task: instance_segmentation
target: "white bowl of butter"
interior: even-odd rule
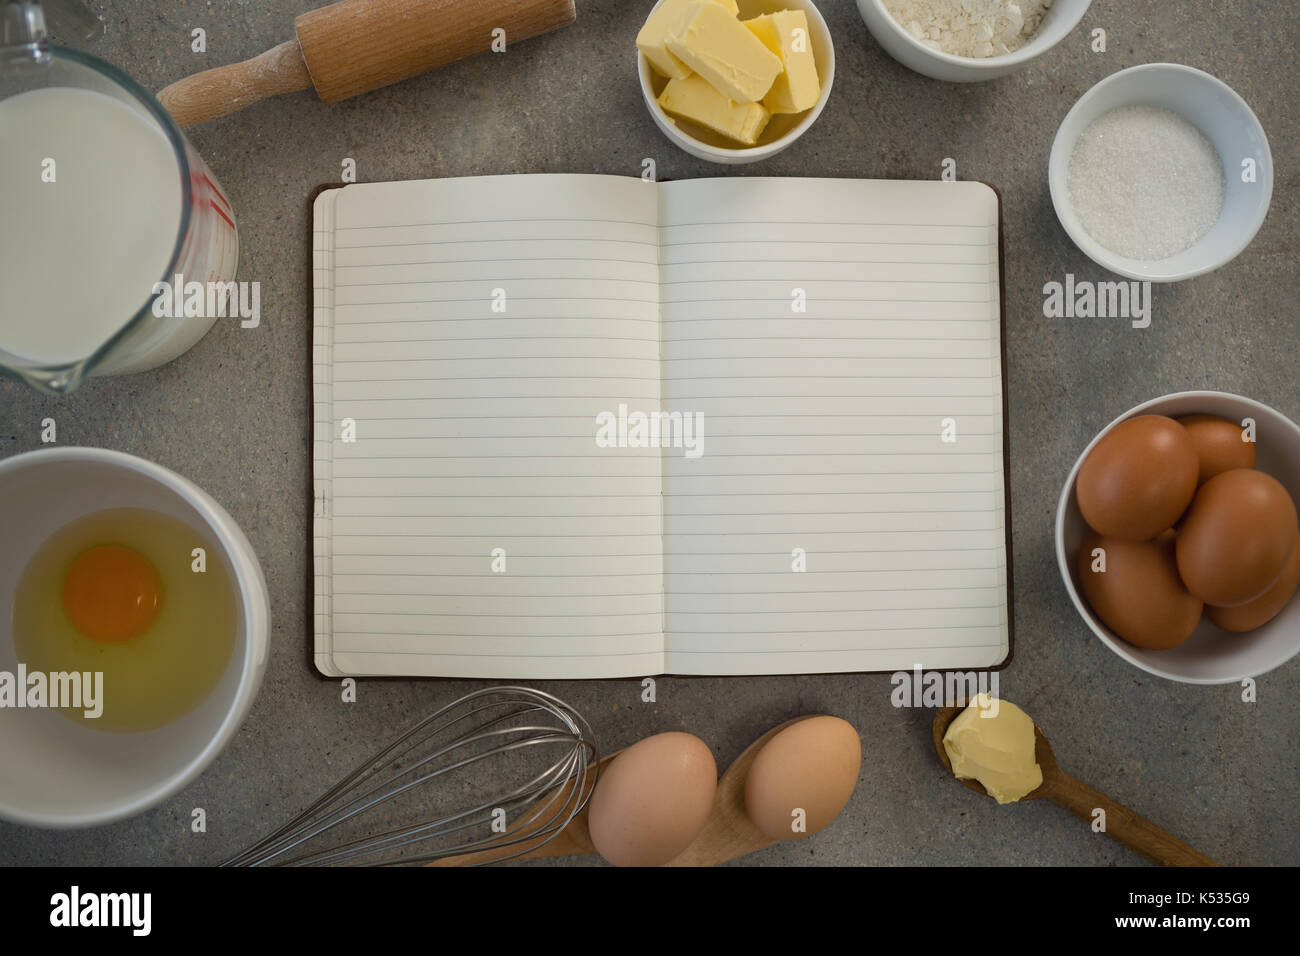
[[[834,79],[835,59],[830,31],[816,6],[807,0],[658,0],[638,36],[638,72],[644,100],[654,122],[669,139],[694,157],[723,164],[742,164],[769,158],[790,146],[816,121],[828,100]],[[733,25],[748,22],[741,32]]]

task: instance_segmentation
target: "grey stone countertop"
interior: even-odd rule
[[[1052,523],[1062,483],[1080,450],[1110,418],[1148,397],[1208,387],[1245,394],[1300,420],[1296,155],[1300,4],[1227,0],[1166,3],[1099,0],[1065,42],[1010,77],[980,85],[948,85],[914,74],[891,59],[869,34],[851,0],[822,0],[839,58],[833,94],[821,120],[791,150],[758,165],[728,169],[694,160],[663,139],[646,113],[633,69],[632,43],[650,0],[578,0],[579,21],[568,29],[328,107],[310,91],[275,98],[188,132],[230,196],[241,231],[240,279],[261,281],[262,325],[252,330],[224,320],[183,357],[149,374],[92,380],[69,397],[52,398],[7,380],[0,383],[0,456],[40,447],[40,419],[55,416],[60,444],[105,446],[154,460],[196,481],[232,513],[259,554],[270,588],[275,632],[265,684],[243,729],[205,774],[177,796],[134,820],[87,831],[53,832],[0,824],[0,863],[209,864],[220,861],[297,812],[403,725],[482,682],[362,681],[355,705],[307,664],[306,529],[309,194],[320,184],[338,181],[343,158],[353,157],[362,181],[537,172],[639,174],[643,157],[656,159],[659,179],[746,175],[938,179],[943,158],[955,157],[959,177],[993,183],[1003,198],[1017,647],[1000,689],[1043,726],[1064,768],[1226,864],[1292,864],[1298,853],[1300,658],[1259,679],[1257,703],[1242,703],[1240,686],[1190,686],[1150,677],[1121,660],[1092,636],[1069,603],[1056,566]],[[1268,220],[1244,254],[1215,273],[1156,290],[1152,327],[1136,331],[1123,319],[1044,319],[1043,283],[1065,277],[1110,278],[1075,247],[1054,216],[1046,181],[1048,152],[1060,119],[1091,85],[1120,68],[1159,60],[1206,69],[1238,90],[1259,116],[1273,144],[1277,181]],[[589,717],[606,752],[658,731],[687,730],[705,739],[724,768],[761,732],[795,715],[819,711],[844,716],[863,734],[864,760],[857,793],[833,825],[811,840],[771,847],[741,861],[752,865],[843,864],[1133,865],[1143,861],[1047,801],[1001,807],[946,778],[930,745],[930,710],[893,708],[886,674],[659,680],[656,704],[641,704],[639,682],[543,682]],[[252,57],[292,36],[292,20],[315,0],[99,0],[108,35],[89,48],[154,90],[198,69]],[[1108,31],[1108,53],[1091,52],[1088,35],[1097,26]],[[194,26],[207,30],[207,55],[189,51]],[[190,813],[205,807],[209,832],[191,834]]]

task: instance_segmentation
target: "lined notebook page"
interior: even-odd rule
[[[317,662],[325,673],[526,678],[622,676],[665,672],[662,635],[661,464],[657,449],[600,449],[594,439],[596,415],[624,402],[648,412],[659,408],[657,190],[634,178],[584,176],[515,176],[350,186],[321,194],[316,210],[315,414]],[[355,441],[346,441],[346,422],[355,422]],[[493,571],[494,551],[506,571]]]
[[[668,671],[690,674],[778,673],[981,667],[1000,664],[1008,655],[997,225],[997,196],[983,184],[730,178],[665,184],[661,189],[661,273],[665,409],[705,415],[704,452],[696,460],[668,450],[664,457],[666,631]],[[806,554],[806,571],[795,571],[796,548]],[[946,418],[955,430],[955,442],[942,441]]]

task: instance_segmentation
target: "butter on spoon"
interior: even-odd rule
[[[1017,799],[1048,798],[1091,825],[1098,809],[1105,811],[1105,833],[1122,844],[1159,864],[1173,866],[1219,866],[1216,862],[1097,790],[1067,774],[1059,768],[1050,744],[1038,726],[1031,721],[1035,741],[1034,761],[1041,774],[1041,783]],[[933,743],[940,761],[949,772],[954,772],[954,766],[945,746],[945,738],[949,729],[969,711],[972,715],[966,719],[987,722],[1001,720],[1001,714],[1013,709],[1028,720],[1027,714],[1005,701],[998,701],[1000,717],[979,718],[979,708],[962,706],[942,708],[936,711],[932,725]],[[964,785],[978,793],[992,795],[973,778],[959,778]]]
[[[1035,759],[1036,741],[1034,723],[1020,707],[980,693],[948,726],[942,741],[954,775],[961,779],[975,779],[1001,804],[1018,801],[1043,783],[1042,771]]]

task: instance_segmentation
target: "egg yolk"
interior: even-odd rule
[[[63,581],[62,602],[66,615],[75,628],[86,637],[102,643],[119,643],[138,635],[153,622],[160,604],[161,584],[155,569],[149,560],[133,549],[120,545],[98,545],[79,555],[68,568]]]

